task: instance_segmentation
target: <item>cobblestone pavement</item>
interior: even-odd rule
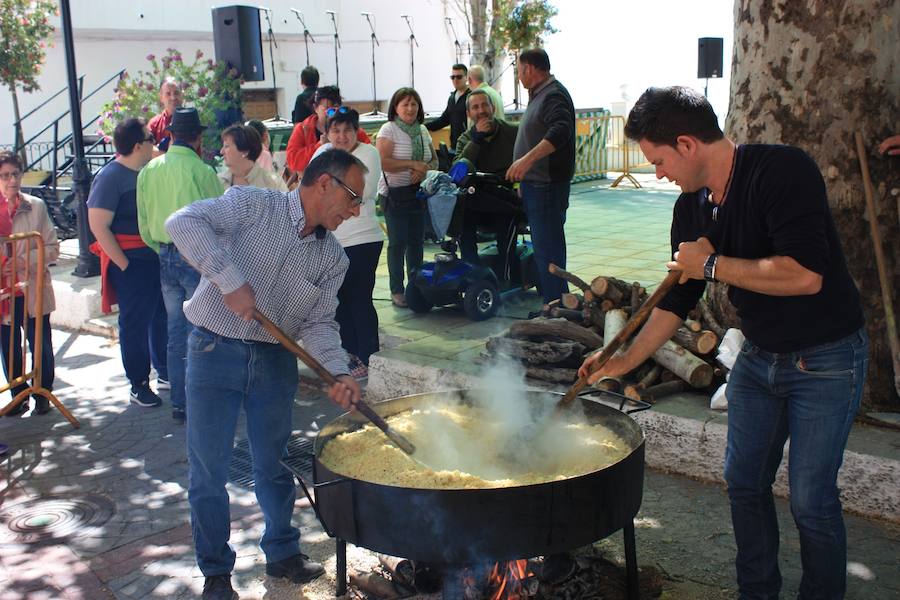
[[[58,362],[56,393],[81,421],[81,429],[74,429],[55,410],[50,415],[0,419],[0,440],[10,445],[10,454],[0,462],[0,600],[30,600],[177,599],[198,597],[203,581],[193,557],[186,490],[187,479],[183,428],[173,421],[167,408],[145,409],[130,405],[117,347],[102,337],[53,331]],[[735,588],[731,563],[734,552],[726,496],[719,487],[648,471],[637,533],[639,563],[657,566],[667,574],[665,598],[732,598]],[[324,534],[305,500],[298,500],[295,521],[303,530],[303,550],[327,565],[328,575],[304,587],[273,582],[264,576],[264,558],[256,545],[263,527],[252,492],[229,485],[232,501],[232,541],[238,553],[234,581],[242,599],[327,598],[334,594],[334,543]],[[900,597],[900,527],[848,516],[851,570],[849,598],[884,599]],[[295,430],[311,435],[338,412],[320,393],[302,388],[298,394],[294,419]],[[786,502],[778,499],[782,532],[782,556],[786,596],[794,595],[799,581],[799,549]],[[370,568],[375,560],[366,550],[350,548],[350,567]],[[600,543],[612,557],[622,556],[619,535]],[[72,521],[75,516],[85,519],[83,525]]]

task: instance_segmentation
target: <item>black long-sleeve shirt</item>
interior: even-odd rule
[[[455,91],[449,96],[446,108],[440,116],[425,125],[429,131],[436,131],[450,125],[450,134],[451,148],[455,148],[457,143],[458,138],[466,129],[468,124],[467,119],[466,100],[471,90],[468,89],[457,98]]]
[[[738,147],[730,189],[714,220],[707,189],[681,195],[675,204],[671,232],[672,252],[676,251],[679,243],[707,237],[717,252],[726,257],[760,259],[772,256],[789,256],[810,271],[822,275],[822,288],[817,294],[797,296],[771,296],[730,285],[729,298],[738,310],[745,336],[757,346],[770,352],[791,352],[840,339],[859,329],[864,322],[859,293],[850,275],[828,204],[824,182],[816,164],[805,152],[795,147],[770,145],[743,145]],[[684,317],[704,293],[706,281],[692,280],[683,285],[678,285],[660,302],[659,307]]]

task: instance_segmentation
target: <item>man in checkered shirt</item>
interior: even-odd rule
[[[360,397],[359,385],[347,374],[348,357],[343,349],[334,317],[338,291],[349,263],[343,249],[331,233],[342,221],[358,215],[366,168],[355,157],[341,150],[328,150],[309,163],[298,190],[288,193],[240,186],[231,188],[221,197],[196,202],[170,216],[165,227],[181,253],[203,276],[194,296],[185,304],[184,313],[194,327],[188,339],[187,372],[187,445],[190,471],[189,498],[197,563],[205,577],[203,599],[235,599],[229,577],[236,557],[228,542],[230,533],[229,501],[225,486],[239,411],[244,408],[251,451],[256,494],[267,525],[260,544],[267,558],[266,574],[302,584],[323,574],[324,568],[299,552],[299,530],[290,524],[296,491],[290,474],[279,462],[291,432],[291,412],[298,381],[297,360],[252,318],[255,307],[274,321],[287,335],[299,340],[339,381],[327,391],[331,400],[348,410]]]

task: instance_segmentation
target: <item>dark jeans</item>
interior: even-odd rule
[[[23,375],[22,338],[23,318],[25,314],[24,298],[20,296],[15,298],[15,322],[11,324],[3,324],[0,328],[0,348],[3,354],[0,358],[7,381]],[[55,375],[55,365],[51,334],[49,314],[42,317],[41,374],[41,386],[52,392]],[[35,317],[27,317],[27,325],[26,338],[32,354],[32,368],[34,356]],[[13,336],[13,372],[9,372],[8,360],[10,351],[10,342],[11,332]],[[24,383],[13,387],[10,391],[13,398],[29,386]]]
[[[548,272],[548,266],[551,262],[564,269],[566,265],[566,245],[564,227],[568,205],[570,186],[570,182],[539,183],[522,182],[520,188],[525,212],[527,216],[533,245],[534,255],[544,303],[560,298],[562,294],[568,292],[567,282]]]
[[[291,413],[298,380],[297,362],[295,357],[280,345],[244,341],[217,335],[200,328],[194,328],[187,341],[187,447],[189,466],[189,498],[193,536],[198,565],[204,576],[227,574],[233,569],[236,554],[230,545],[230,507],[226,483],[239,413],[242,407],[246,414],[246,431],[252,455],[256,497],[265,521],[265,529],[260,544],[268,562],[276,562],[299,554],[299,530],[291,524],[295,498],[295,489],[291,474],[278,462],[283,458],[292,428]]]
[[[384,213],[388,236],[388,253],[387,258],[389,274],[389,287],[392,294],[403,293],[405,288],[403,279],[420,266],[423,261],[424,235],[424,209],[417,209],[397,210],[388,208]],[[404,256],[407,264],[404,271]]]
[[[846,586],[846,535],[836,481],[848,435],[860,402],[868,364],[868,340],[864,328],[845,339],[796,352],[775,354],[764,351],[746,341],[728,381],[728,425],[725,471],[737,549],[736,568],[741,600],[778,599],[782,579],[778,568],[779,532],[771,487],[787,440],[790,436],[789,459],[790,506],[799,534],[803,572],[799,593],[801,600],[843,598]]]
[[[200,280],[200,275],[181,255],[173,243],[160,246],[160,277],[161,289],[167,315],[167,365],[171,389],[170,396],[173,408],[185,409],[185,376],[186,340],[191,327],[183,312],[183,305],[193,294]]]
[[[161,292],[159,259],[152,250],[148,250],[139,255],[126,252],[130,262],[125,272],[113,263],[109,264],[108,277],[117,297],[119,309],[118,323],[121,356],[126,375],[133,387],[147,385],[151,363],[159,377],[168,380],[167,359],[167,325],[166,310]]]
[[[368,365],[370,355],[379,350],[378,319],[372,299],[375,282],[375,273],[384,242],[372,242],[344,248],[350,263],[342,285],[338,292],[338,305],[335,318],[339,325],[343,349],[357,356],[364,364]]]

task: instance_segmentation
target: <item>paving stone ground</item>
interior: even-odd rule
[[[188,510],[184,428],[171,419],[167,403],[162,409],[145,409],[128,404],[128,389],[116,344],[103,337],[53,330],[57,361],[56,393],[82,423],[76,430],[58,414],[0,419],[0,440],[10,446],[10,454],[0,460],[0,600],[35,599],[97,600],[180,599],[199,597],[203,579],[194,561]],[[736,597],[732,564],[734,549],[727,500],[722,488],[648,470],[646,474],[643,506],[636,520],[638,563],[657,567],[667,574],[664,598],[717,600]],[[570,268],[587,276],[603,273],[650,283],[660,280],[666,252],[665,239],[674,193],[656,186],[642,192],[610,190],[585,184],[575,188],[567,228],[571,252]],[[252,492],[229,485],[232,502],[232,543],[239,554],[233,580],[243,600],[317,599],[333,597],[335,569],[334,544],[323,531],[305,500],[298,498],[294,520],[301,529],[303,551],[326,564],[327,575],[306,586],[283,584],[264,577],[264,559],[257,545],[263,526]],[[848,515],[850,578],[847,598],[889,599],[900,598],[900,527]],[[7,525],[32,502],[55,498],[111,507],[112,513],[103,523],[72,528],[66,536],[29,541],[15,535]],[[428,356],[430,337],[446,341],[446,331],[457,328],[457,337],[466,340],[465,325],[453,308],[417,316],[380,301],[379,308],[384,338],[394,344],[419,342],[419,349]],[[339,413],[318,391],[302,387],[297,394],[293,422],[296,432],[311,436]],[[800,575],[798,542],[786,501],[778,498],[785,597],[795,597]],[[369,568],[376,562],[368,550],[349,548],[350,568]],[[526,295],[509,306],[509,315],[530,310],[540,302],[533,295]],[[622,557],[620,535],[600,542],[600,547],[613,558]],[[386,274],[380,272],[377,293],[387,300]],[[474,331],[458,350],[484,342]]]

